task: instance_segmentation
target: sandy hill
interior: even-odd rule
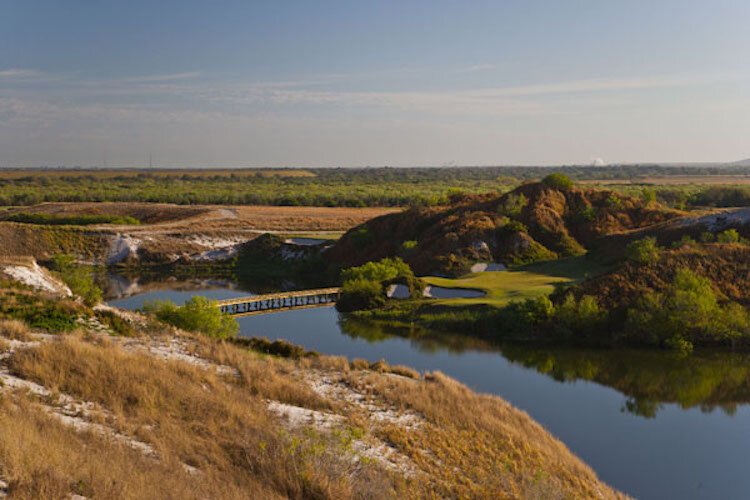
[[[400,256],[410,263],[418,274],[438,273],[463,274],[476,262],[496,262],[506,264],[518,264],[584,253],[590,244],[603,236],[649,226],[680,216],[680,212],[611,191],[579,188],[559,189],[531,182],[503,195],[468,196],[457,199],[448,207],[413,208],[404,212],[378,217],[347,232],[327,254],[328,260],[344,266],[358,265],[368,261],[390,256]]]

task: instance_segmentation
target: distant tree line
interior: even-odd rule
[[[574,181],[588,180],[603,181],[622,180],[623,184],[609,187],[624,192],[647,192],[657,200],[679,208],[690,206],[746,206],[750,201],[750,187],[724,186],[709,187],[694,185],[685,186],[647,185],[650,177],[721,175],[750,175],[750,167],[713,167],[642,165],[621,166],[595,167],[570,166],[554,167],[351,168],[311,169],[289,171],[269,170],[262,174],[249,170],[223,171],[199,170],[183,173],[165,170],[136,171],[128,170],[86,171],[30,170],[21,174],[17,171],[0,171],[0,206],[26,206],[46,202],[162,202],[186,205],[197,204],[225,204],[352,207],[379,206],[440,205],[465,194],[509,191],[520,183],[540,179],[555,173],[563,174]]]

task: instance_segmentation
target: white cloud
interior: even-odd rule
[[[36,77],[41,75],[41,73],[35,70],[30,69],[18,68],[10,68],[8,69],[0,70],[0,79],[22,79]]]
[[[201,72],[187,72],[167,74],[147,75],[124,78],[122,82],[131,82],[135,83],[140,82],[146,83],[157,82],[166,82],[173,81],[194,79],[201,76]]]
[[[478,64],[458,69],[458,73],[469,73],[483,71],[492,69],[496,68],[496,64]]]

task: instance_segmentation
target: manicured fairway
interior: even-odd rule
[[[602,266],[584,257],[576,257],[567,259],[533,264],[506,271],[473,273],[459,279],[442,278],[429,276],[422,278],[430,285],[452,288],[465,288],[485,291],[486,295],[482,297],[470,298],[439,299],[436,303],[447,305],[487,304],[497,306],[504,306],[510,301],[515,299],[519,300],[548,294],[552,292],[556,284],[570,284],[603,271]]]

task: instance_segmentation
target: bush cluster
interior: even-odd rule
[[[541,182],[546,186],[550,188],[559,190],[564,191],[570,190],[573,186],[573,182],[567,175],[560,173],[552,173],[543,178]]]
[[[707,345],[727,345],[750,341],[750,314],[742,305],[729,301],[723,301],[709,280],[688,269],[679,269],[666,292],[660,293],[643,293],[639,299],[623,311],[618,308],[608,310],[601,308],[594,297],[585,295],[577,299],[573,293],[566,294],[563,299],[554,304],[547,296],[511,303],[499,312],[496,329],[503,337],[560,340],[585,343],[610,343],[623,342],[668,348],[686,352],[691,351],[694,344]]]
[[[576,342],[595,337],[607,319],[606,311],[602,310],[594,297],[584,296],[577,300],[573,294],[568,294],[562,302],[558,304],[553,303],[548,297],[541,297],[512,302],[500,312],[498,320],[498,329],[503,335],[518,338],[556,338]]]
[[[185,330],[204,334],[210,337],[221,339],[233,338],[237,334],[239,327],[238,323],[232,317],[221,312],[215,301],[201,296],[194,296],[181,307],[170,301],[157,301],[149,302],[144,305],[144,311],[155,316],[159,320]]]
[[[415,298],[421,295],[423,284],[415,275],[407,263],[398,258],[386,258],[376,262],[369,262],[361,266],[349,268],[342,271],[341,276],[342,285],[340,298],[337,302],[337,308],[341,311],[351,311],[373,309],[383,306],[386,301],[386,293],[387,287],[393,284],[402,284],[408,288],[411,297]]]
[[[631,242],[626,248],[626,256],[627,260],[640,264],[652,264],[658,261],[661,254],[661,250],[657,243],[656,237],[647,237],[642,239]]]
[[[721,303],[710,280],[687,269],[682,269],[677,272],[673,282],[665,293],[644,294],[639,301],[627,311],[626,335],[641,342],[669,347],[684,351],[692,350],[693,343],[734,343],[738,338],[750,336],[750,315],[741,305],[731,302]]]
[[[95,305],[102,300],[103,292],[95,282],[93,276],[93,270],[90,266],[82,265],[78,265],[74,256],[67,254],[59,254],[53,257],[50,267],[56,274],[70,289],[74,294],[82,298],[85,304],[89,306]]]

